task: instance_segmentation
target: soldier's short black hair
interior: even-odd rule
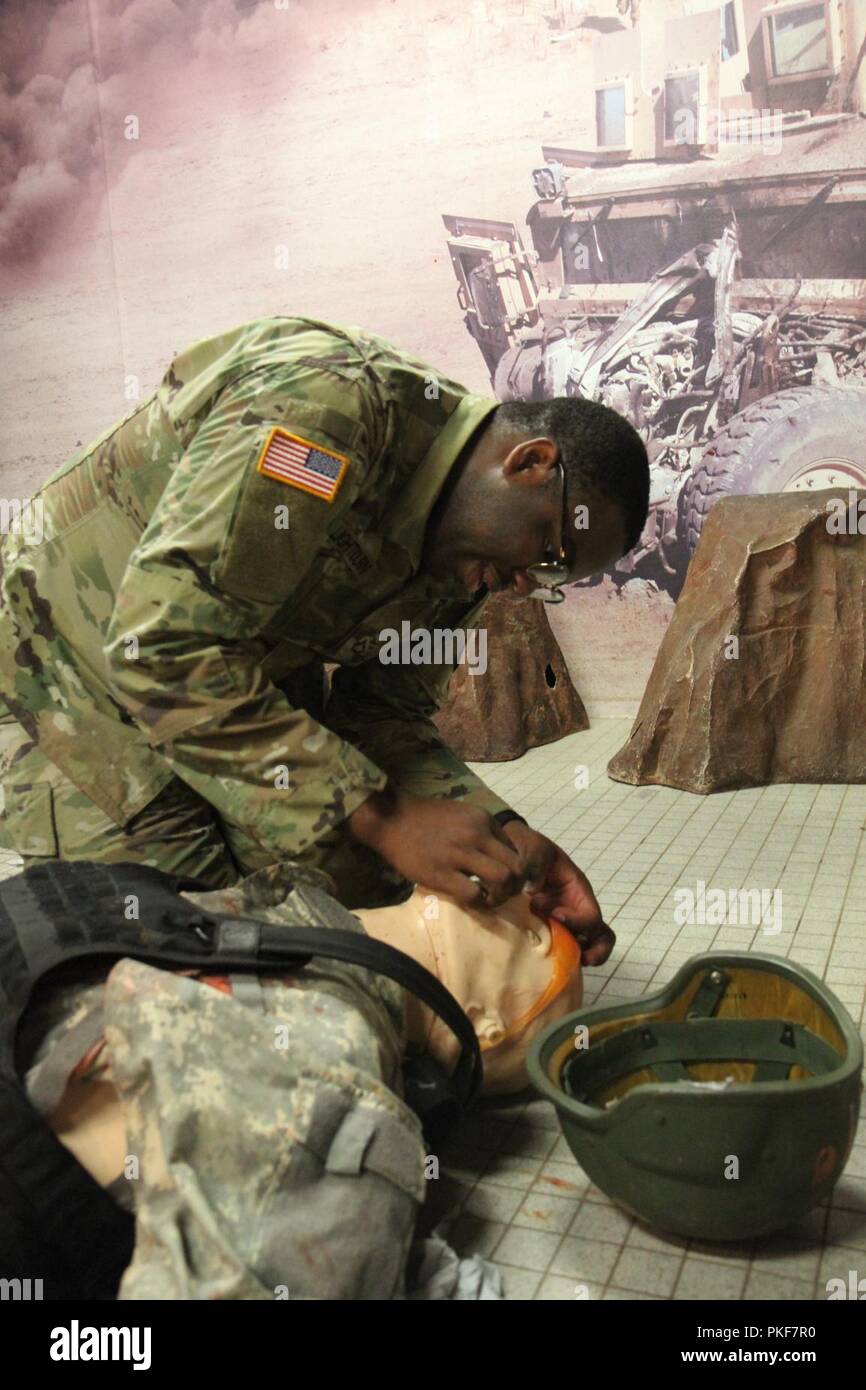
[[[494,415],[495,427],[523,431],[530,435],[547,436],[556,442],[566,473],[568,493],[573,498],[582,484],[618,504],[623,514],[626,537],[626,552],[637,544],[647,519],[649,500],[649,464],[645,446],[640,436],[627,419],[609,407],[581,397],[556,397],[542,401],[514,401],[500,404]]]

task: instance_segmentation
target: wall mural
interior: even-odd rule
[[[725,494],[866,484],[866,137],[864,133],[866,0],[709,3],[705,0],[417,0],[122,0],[9,3],[0,14],[5,68],[0,104],[0,252],[5,270],[4,320],[12,360],[3,389],[2,491],[27,496],[74,448],[117,420],[150,391],[174,353],[189,342],[264,313],[309,315],[373,329],[476,390],[509,400],[582,393],[624,412],[645,436],[653,465],[652,512],[639,546],[611,573],[573,591],[552,625],[590,714],[633,712],[710,506]],[[864,429],[841,432],[834,402],[854,389]]]

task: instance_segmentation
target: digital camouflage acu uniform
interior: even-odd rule
[[[424,1190],[424,1148],[418,1119],[400,1098],[402,1053],[405,1041],[403,991],[390,980],[360,967],[322,960],[285,979],[242,975],[196,978],[124,958],[89,982],[60,983],[43,992],[25,1016],[20,1046],[32,1058],[26,1080],[30,1100],[49,1119],[74,1068],[79,1088],[73,1119],[88,1111],[85,1095],[108,1083],[116,1093],[116,1121],[122,1129],[123,1172],[107,1185],[116,1199],[135,1212],[135,1252],[121,1282],[120,1299],[173,1300],[309,1298],[348,1299],[389,1298],[402,1295],[406,1260]],[[207,912],[284,923],[320,923],[296,891],[298,874],[287,866],[272,865],[231,888],[185,895]]]
[[[462,448],[495,407],[372,335],[300,318],[259,320],[194,346],[176,358],[153,396],[57,472],[40,493],[42,537],[8,533],[0,550],[0,727],[0,775],[4,800],[0,843],[25,855],[139,861],[221,886],[278,859],[326,869],[347,906],[370,905],[399,895],[398,878],[344,832],[344,819],[387,780],[416,795],[463,798],[494,812],[506,806],[440,742],[430,718],[447,685],[451,667],[381,665],[379,632],[409,620],[413,628],[467,628],[478,619],[478,604],[418,571],[427,519]],[[321,706],[324,661],[338,663],[326,712]]]

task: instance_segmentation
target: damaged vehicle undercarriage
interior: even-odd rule
[[[866,465],[852,458],[837,457],[825,436],[846,406],[860,421],[859,439],[866,424],[866,396],[850,401],[846,388],[866,386],[866,317],[797,311],[798,290],[768,314],[734,310],[731,291],[739,255],[735,226],[713,244],[701,245],[660,272],[611,329],[587,318],[510,348],[498,362],[493,383],[499,399],[538,399],[577,394],[596,399],[629,417],[646,441],[651,463],[653,512],[639,547],[619,565],[628,574],[653,554],[666,575],[676,578],[697,543],[705,514],[717,494],[839,486],[866,487]],[[783,475],[765,478],[761,437],[777,418],[785,420],[791,433],[801,439],[805,429],[816,437],[807,463],[791,458]]]
[[[842,119],[786,137],[786,152],[772,176],[754,174],[750,159],[733,167],[701,161],[664,168],[634,165],[571,172],[544,151],[550,162],[533,175],[539,198],[528,216],[535,252],[526,252],[514,224],[445,216],[448,242],[465,322],[485,358],[495,395],[502,400],[578,395],[600,401],[627,416],[646,440],[652,471],[650,516],[639,545],[616,566],[617,576],[640,575],[678,593],[708,510],[721,495],[839,487],[866,488],[866,182],[856,121]],[[839,149],[839,170],[826,172],[833,149]]]

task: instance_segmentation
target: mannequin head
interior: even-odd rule
[[[495,911],[466,909],[440,894],[418,887],[408,900],[394,907],[364,910],[357,913],[369,935],[407,953],[433,973],[449,989],[469,1017],[478,1036],[484,1063],[484,1095],[517,1091],[528,1085],[524,1059],[533,1037],[550,1022],[582,1004],[582,982],[579,947],[569,932],[558,922],[545,923],[531,912],[527,896],[519,895]],[[409,1045],[431,1053],[448,1068],[457,1061],[458,1044],[446,1025],[408,992],[406,1014]]]

